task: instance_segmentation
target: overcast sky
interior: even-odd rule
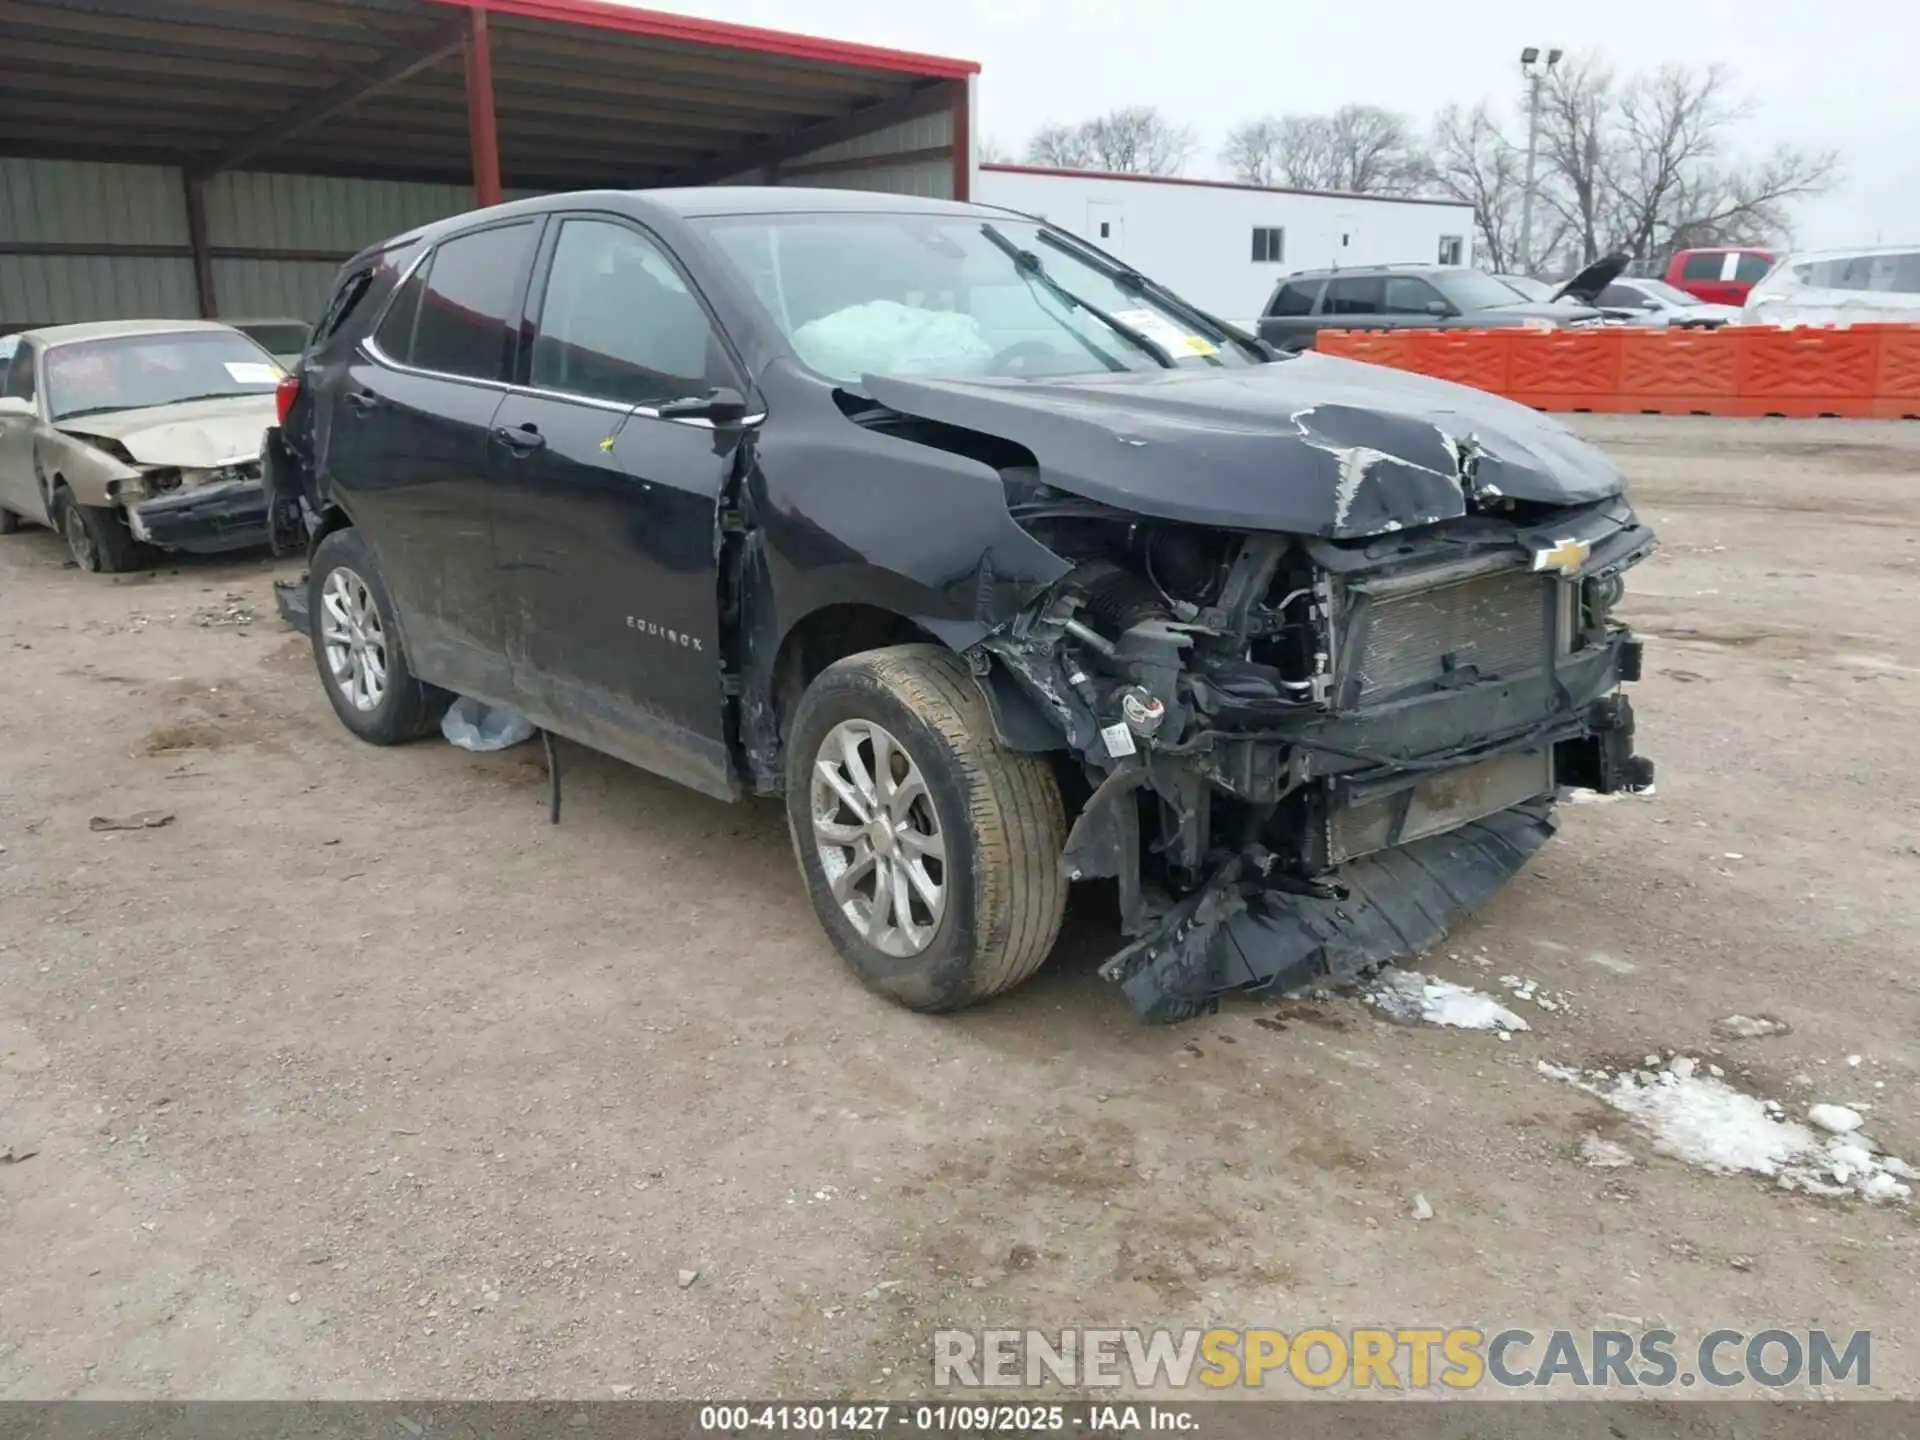
[[[1445,102],[1515,97],[1518,50],[1525,44],[1606,50],[1622,65],[1724,61],[1760,108],[1739,133],[1755,149],[1780,141],[1841,151],[1847,179],[1832,195],[1800,207],[1797,238],[1803,246],[1920,242],[1920,8],[1910,0],[1817,4],[1810,0],[1642,0],[1544,6],[1513,0],[1472,0],[1456,6],[1365,0],[890,0],[650,0],[654,8],[975,60],[982,64],[979,98],[982,131],[1017,151],[1030,131],[1051,118],[1069,122],[1128,102],[1151,104],[1199,130],[1203,149],[1188,173],[1216,175],[1218,142],[1236,120],[1265,113],[1327,110],[1352,101],[1389,105],[1423,119]]]

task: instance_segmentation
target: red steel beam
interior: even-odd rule
[[[971,81],[967,76],[952,80],[953,98],[952,121],[952,199],[961,202],[971,201],[970,191],[972,166],[971,105]]]
[[[484,207],[500,204],[502,191],[487,11],[478,6],[471,10],[465,51],[468,112],[473,184],[477,206]]]

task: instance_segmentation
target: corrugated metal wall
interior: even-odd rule
[[[953,115],[948,110],[882,129],[808,154],[781,167],[781,183],[892,192],[932,198],[953,197]]]
[[[770,171],[758,169],[731,176],[721,183],[733,185],[778,184],[881,191],[935,198],[953,197],[953,116],[949,110],[914,119],[805,154]]]
[[[148,315],[174,319],[198,314],[191,259],[128,255],[32,253],[28,247],[41,244],[51,248],[100,245],[188,246],[185,195],[176,172],[156,167],[0,157],[0,328],[28,323]]]
[[[0,328],[107,318],[188,317],[198,314],[182,172],[165,167],[0,157]],[[217,311],[231,317],[316,316],[341,261],[367,243],[471,207],[471,190],[457,186],[241,172],[214,177],[206,186],[204,198]],[[64,253],[93,247],[112,253]],[[178,255],[142,253],[170,248]]]
[[[28,325],[114,318],[195,316],[198,308],[182,173],[166,167],[0,157],[0,332]],[[209,180],[203,194],[217,314],[231,318],[317,315],[341,261],[363,246],[415,226],[471,208],[471,190],[463,186],[240,172]],[[775,183],[886,191],[937,198],[953,194],[953,116],[943,110],[812,152],[780,166]],[[753,172],[728,183],[767,183],[764,172]]]

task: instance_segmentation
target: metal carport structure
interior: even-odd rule
[[[0,327],[123,314],[308,313],[331,268],[358,246],[424,220],[513,194],[587,187],[782,181],[966,198],[972,185],[972,63],[583,0],[169,0],[0,0]]]

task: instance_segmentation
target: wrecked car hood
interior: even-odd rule
[[[1418,375],[1310,352],[1287,360],[1243,368],[1162,371],[1043,380],[865,378],[864,387],[877,401],[897,411],[1012,440],[1035,455],[1041,480],[1060,490],[1146,516],[1203,525],[1352,539],[1464,516],[1468,499],[1459,453],[1470,436],[1474,444],[1472,484],[1478,494],[1559,505],[1587,503],[1622,492],[1624,482],[1609,460],[1551,419],[1502,397]]]
[[[207,468],[258,455],[263,431],[276,420],[275,398],[271,392],[131,410],[87,414],[57,423],[56,428],[79,437],[94,436],[118,441],[138,463],[197,468]]]
[[[1601,292],[1624,272],[1632,258],[1625,254],[1611,254],[1601,258],[1578,272],[1555,291],[1552,298],[1556,301],[1569,299],[1584,305],[1595,305]]]

